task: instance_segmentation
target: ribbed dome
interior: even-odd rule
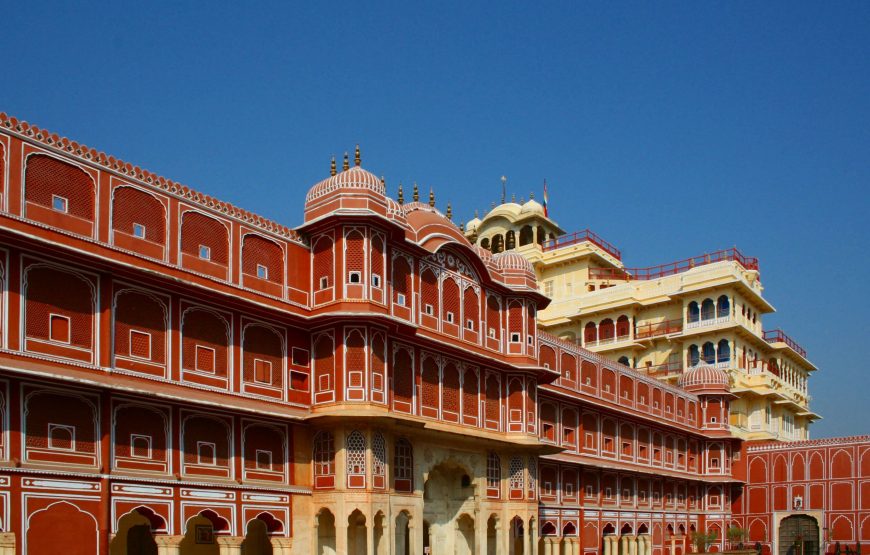
[[[477,217],[475,217],[467,222],[466,225],[466,231],[471,232],[475,231],[479,226],[481,224],[481,220]]]
[[[699,391],[722,390],[726,392],[730,391],[730,381],[727,373],[708,364],[702,364],[690,369],[685,373],[681,375],[678,381],[678,385],[688,391]]]
[[[503,252],[493,255],[493,259],[500,268],[505,269],[522,270],[533,274],[534,272],[533,268],[530,262],[523,256],[513,252]]]
[[[308,192],[306,198],[306,203],[311,203],[325,196],[345,190],[349,190],[358,191],[363,190],[372,192],[383,197],[386,196],[385,188],[381,181],[378,177],[358,166],[354,166],[349,169],[341,172],[322,181],[313,186]]]

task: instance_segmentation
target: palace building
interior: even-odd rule
[[[745,541],[784,555],[800,541],[803,555],[870,540],[870,437],[808,440],[807,377],[815,369],[787,336],[762,333],[759,315],[773,310],[762,298],[757,263],[732,251],[646,281],[622,266],[618,251],[591,234],[567,236],[534,205],[501,206],[464,230],[414,190],[410,202],[388,196],[384,181],[363,168],[359,150],[307,191],[303,223],[289,228],[12,117],[0,117],[0,554],[139,555],[448,555],[684,555],[697,531],[717,532],[708,549],[719,552],[734,546],[728,529],[746,529]],[[556,290],[579,295],[572,305]]]

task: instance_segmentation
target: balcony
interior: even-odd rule
[[[702,318],[692,322],[688,322],[685,327],[687,329],[693,329],[706,327],[723,324],[727,323],[731,321],[731,315],[718,316],[720,317]]]
[[[587,339],[584,346],[588,348],[589,347],[594,347],[610,345],[629,341],[631,339],[631,335],[625,334],[623,335],[614,336],[595,339]]]
[[[686,272],[696,267],[724,261],[737,261],[744,269],[758,271],[759,267],[758,259],[754,257],[746,257],[735,248],[731,248],[670,263],[646,268],[589,268],[589,279],[602,280],[653,280]]]
[[[635,329],[635,339],[646,339],[660,336],[669,335],[682,332],[683,328],[683,319],[674,319],[674,320],[638,325]]]
[[[585,242],[589,242],[597,246],[618,260],[621,260],[621,252],[614,246],[589,229],[563,235],[554,239],[544,241],[542,245],[542,250],[546,252]]]
[[[787,335],[780,329],[775,329],[773,330],[765,330],[763,333],[763,339],[769,343],[784,343],[786,345],[805,359],[807,358],[807,352],[799,344]]]
[[[637,368],[637,370],[650,376],[658,378],[682,374],[683,372],[683,365],[681,361],[675,361],[667,363],[653,366],[648,366]]]

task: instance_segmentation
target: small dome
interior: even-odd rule
[[[471,232],[475,231],[479,226],[481,224],[481,220],[476,217],[471,220],[469,220],[466,224],[466,231]]]
[[[506,269],[519,270],[528,272],[534,274],[533,268],[530,262],[523,256],[513,252],[503,252],[493,255],[493,259],[501,269]]]
[[[542,205],[533,199],[531,199],[523,204],[521,208],[521,213],[525,214],[528,213],[538,213],[543,215],[544,211]]]
[[[473,247],[478,256],[484,263],[488,264],[492,263],[493,259],[493,255],[489,250],[484,248],[479,245],[474,245]]]
[[[689,370],[680,376],[678,383],[679,386],[691,392],[712,392],[717,391],[730,392],[730,381],[727,373],[708,364],[702,364]]]
[[[306,196],[306,204],[314,202],[323,197],[333,193],[348,189],[357,191],[362,190],[373,192],[377,195],[384,197],[386,196],[385,188],[379,177],[358,166],[354,166],[349,169],[341,172],[322,181],[313,186],[308,192]]]

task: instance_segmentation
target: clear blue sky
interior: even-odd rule
[[[826,417],[812,429],[814,436],[870,433],[866,344],[868,328],[868,188],[870,184],[870,8],[869,2],[640,2],[582,3],[578,2],[408,3],[209,3],[205,10],[164,2],[16,3],[3,9],[1,110],[291,226],[299,224],[306,188],[327,175],[329,157],[362,144],[364,166],[385,178],[393,194],[399,181],[434,187],[441,207],[450,199],[459,218],[466,219],[498,198],[502,173],[519,198],[549,181],[553,216],[568,230],[590,227],[621,248],[628,266],[652,265],[735,245],[761,260],[766,295],[779,311],[765,318],[766,328],[782,327],[805,347],[821,370],[811,379],[812,407]]]

